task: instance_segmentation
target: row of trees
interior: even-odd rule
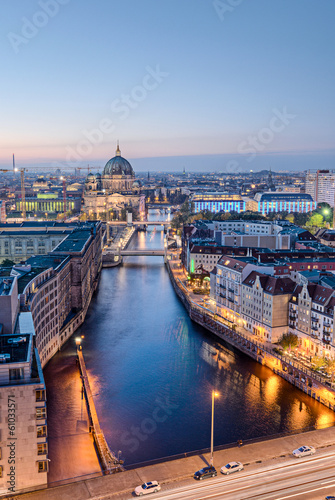
[[[321,369],[332,377],[332,383],[335,373],[335,360],[325,357],[313,356],[311,359],[311,364],[316,371]],[[282,335],[278,343],[280,345],[284,352],[290,351],[296,349],[299,345],[299,339],[297,335],[292,333]]]

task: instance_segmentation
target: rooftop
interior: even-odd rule
[[[14,280],[14,278],[10,277],[0,277],[0,296],[10,295],[10,293]]]
[[[0,338],[0,364],[7,363],[7,364],[11,363],[26,362],[28,357],[28,352],[31,334],[15,334],[13,335],[1,335]],[[8,356],[1,356],[6,354]]]

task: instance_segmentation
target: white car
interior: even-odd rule
[[[303,446],[293,451],[293,456],[300,458],[301,457],[314,454],[316,451],[314,447],[310,446]]]
[[[155,493],[161,490],[161,487],[157,481],[153,481],[151,482],[147,482],[135,488],[135,494],[136,496],[140,496],[151,493]]]
[[[221,473],[227,475],[231,473],[243,470],[244,468],[241,462],[230,462],[221,468]]]

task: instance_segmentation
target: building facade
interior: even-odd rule
[[[328,170],[319,170],[313,173],[309,172],[306,174],[305,185],[305,192],[311,196],[315,202],[319,203],[324,202],[328,203],[330,206],[334,207],[335,185],[335,172]]]
[[[214,192],[205,192],[203,193],[197,193],[193,194],[190,200],[194,207],[194,212],[196,213],[207,210],[214,213],[225,212],[230,212],[234,211],[239,213],[246,210],[246,206],[245,202],[239,194],[224,193]]]
[[[269,192],[267,193],[256,193],[253,203],[253,210],[265,215],[274,212],[279,212],[286,211],[290,213],[293,212],[307,213],[316,209],[317,207],[317,203],[313,201],[312,195],[304,193]]]
[[[289,278],[280,278],[263,274],[254,270],[242,283],[241,292],[241,314],[244,328],[249,331],[258,336],[263,340],[271,342],[277,342],[281,336],[288,333],[288,303],[296,285],[294,281]]]
[[[121,156],[121,152],[118,144],[116,152],[116,156],[110,159],[106,164],[102,176],[100,173],[94,174],[88,174],[85,184],[84,196],[83,197],[84,204],[82,208],[83,212],[98,219],[103,215],[109,218],[114,219],[120,218],[124,210],[132,211],[133,215],[140,217],[144,217],[145,213],[145,195],[141,193],[141,183],[135,179],[135,174],[132,167],[128,161]]]

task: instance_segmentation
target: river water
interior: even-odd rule
[[[267,369],[217,339],[204,329],[191,321],[173,289],[161,257],[127,257],[122,266],[103,270],[98,291],[92,301],[85,323],[74,336],[84,335],[83,350],[92,385],[92,391],[101,425],[111,449],[117,452],[121,450],[125,465],[210,447],[211,392],[214,388],[220,393],[215,402],[214,445],[218,445],[315,426],[320,428],[330,425],[335,421],[333,412],[310,398]],[[63,363],[75,356],[75,343],[73,337],[47,366],[45,372],[48,385],[48,405],[53,408],[57,387],[57,398],[65,407],[70,405],[71,392],[61,389],[69,386],[67,370],[62,370]],[[151,228],[134,236],[130,248],[163,248],[164,231]],[[48,426],[55,437],[66,425],[66,414],[49,410]],[[154,213],[151,217],[163,217]]]

